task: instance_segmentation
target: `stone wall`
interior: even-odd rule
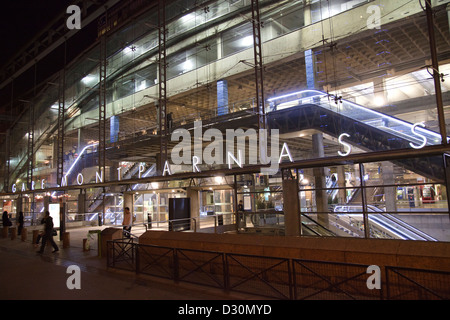
[[[148,231],[139,238],[139,243],[179,248],[265,256],[321,261],[337,262],[385,266],[392,266],[431,270],[450,271],[450,243],[444,242],[435,242],[373,239],[341,238],[320,238],[234,234],[215,234]]]

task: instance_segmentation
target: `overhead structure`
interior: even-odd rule
[[[159,162],[159,168],[160,172],[163,172],[164,165],[167,158],[167,135],[168,131],[167,124],[167,72],[166,45],[166,36],[167,32],[166,27],[166,12],[164,0],[159,0],[158,9],[158,81],[158,89],[159,93],[158,106],[159,130],[160,139]]]

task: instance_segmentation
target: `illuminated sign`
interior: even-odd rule
[[[349,155],[351,153],[352,149],[351,145],[347,143],[342,141],[343,137],[345,137],[349,138],[350,136],[349,134],[345,133],[344,133],[340,135],[338,139],[339,144],[342,144],[348,150],[344,153],[343,153],[340,151],[338,151],[338,153],[339,155],[344,157]]]
[[[49,210],[48,208],[51,218],[52,216],[54,228],[59,228],[60,226],[60,204],[58,203],[50,203],[49,206]]]
[[[171,159],[173,164],[178,165],[183,164],[192,166],[192,173],[201,172],[198,165],[205,164],[211,165],[216,164],[221,165],[224,158],[229,169],[236,165],[242,169],[247,158],[249,164],[271,165],[269,167],[261,167],[261,174],[276,174],[279,169],[279,164],[285,159],[294,162],[287,143],[283,143],[281,150],[279,150],[280,142],[278,129],[267,130],[263,129],[256,130],[252,128],[246,130],[240,129],[227,129],[225,135],[219,129],[211,128],[203,132],[203,126],[201,121],[194,121],[194,137],[191,136],[191,131],[183,128],[177,128],[172,132],[171,141],[178,141],[171,151]],[[412,141],[408,144],[415,149],[421,149],[431,140],[432,144],[441,139],[440,135],[426,128],[423,122],[413,124],[370,109],[365,108],[352,102],[341,99],[339,103],[345,104],[355,114],[347,116],[356,117],[365,114],[366,119],[382,119],[384,123],[376,128],[390,132],[399,127],[404,128],[398,132],[403,138]],[[310,103],[320,105],[327,104],[327,108],[336,108],[335,103],[330,103],[330,96],[323,92],[315,90],[305,90],[267,99],[272,103],[277,103],[282,108],[284,103],[289,106],[306,104]],[[95,148],[99,143],[94,143],[84,147],[76,159],[59,182],[61,187],[68,186],[68,176],[72,176],[72,181],[80,186],[84,184],[84,176],[80,171],[74,180],[72,172],[79,161],[89,148]],[[347,141],[351,140],[351,134],[343,133],[338,136],[338,143],[343,146],[343,151],[337,151],[339,156],[345,157],[352,153],[352,145]],[[151,169],[146,170],[145,164],[140,163],[137,171],[138,179],[145,178],[149,173]],[[161,176],[171,176],[173,173],[170,162],[165,161]],[[104,172],[95,172],[95,183],[104,183]],[[120,166],[117,170],[117,181],[122,181]],[[39,182],[43,191],[46,187],[46,182],[44,178]],[[33,180],[31,184],[31,190],[35,190],[36,184]],[[21,191],[26,192],[26,185],[22,182]],[[17,192],[17,186],[13,183],[12,188],[13,193]],[[211,141],[209,145],[203,148],[204,141]],[[364,119],[354,119],[364,123]],[[222,150],[225,143],[226,153]],[[405,130],[411,131],[412,136],[407,132]],[[343,109],[336,109],[338,113]],[[271,154],[266,154],[269,149]],[[248,139],[248,149],[246,144]],[[249,154],[245,154],[247,149]],[[194,141],[192,150],[192,141]]]
[[[412,126],[411,131],[413,134],[419,136],[421,139],[422,137],[422,144],[418,145],[419,146],[412,144],[414,143],[409,143],[412,148],[416,149],[420,149],[424,147],[427,143],[427,138],[421,134],[416,132],[417,125],[418,126],[425,127],[425,125],[422,121],[421,123],[416,123]]]

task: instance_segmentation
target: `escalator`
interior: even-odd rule
[[[367,215],[369,223],[369,233],[371,238],[397,239],[408,240],[437,241],[437,239],[406,223],[399,218],[391,214],[387,213],[382,209],[372,205],[367,205]],[[343,206],[336,206],[334,209],[335,214],[330,214],[332,220],[331,224],[335,227],[345,231],[353,236],[360,237],[364,237],[364,225],[361,205],[347,205]]]
[[[301,216],[301,227],[302,235],[307,236],[337,236],[336,233],[335,233],[331,231],[327,228],[320,224],[312,218],[310,217],[306,214],[302,213]]]
[[[352,102],[341,99],[335,102],[328,94],[315,90],[307,90],[269,99],[270,104],[276,105],[276,110],[267,113],[267,121],[270,129],[278,129],[280,134],[289,133],[310,129],[316,130],[337,138],[343,133],[343,127],[348,136],[345,141],[354,146],[367,151],[381,151],[402,149],[416,147],[423,145],[436,145],[441,143],[440,134],[428,129],[420,127],[399,119],[364,107]],[[435,157],[431,158],[419,158],[396,160],[395,163],[411,171],[431,179],[440,179],[444,176],[444,172],[441,159]]]
[[[422,147],[426,145],[436,145],[441,143],[441,136],[436,132],[385,114],[364,107],[352,102],[341,99],[336,99],[323,92],[315,90],[307,90],[269,99],[272,111],[267,114],[268,125],[270,129],[278,129],[280,134],[313,129],[337,138],[343,133],[343,127],[348,135],[345,141],[354,146],[366,151],[380,151]],[[346,210],[335,209],[335,213],[330,214],[330,226],[325,228],[309,217],[301,214],[308,219],[302,219],[302,230],[305,234],[325,236],[336,235],[348,235],[356,237],[364,237],[364,228],[362,214],[351,214],[350,206],[354,212],[362,212],[362,207],[357,205],[346,205]],[[436,239],[376,207],[368,206],[369,233],[371,237],[395,239],[436,241]],[[411,171],[431,179],[441,180],[444,175],[444,171],[441,158],[437,157],[426,158],[400,159],[392,162]],[[330,176],[326,182],[327,188],[332,189],[337,185],[337,179]],[[352,203],[360,194],[358,187],[348,200],[347,204]],[[332,201],[336,195],[337,189],[327,191]]]
[[[354,237],[365,238],[362,210],[361,206],[345,206],[351,208],[339,213],[329,213],[329,226],[325,227],[306,214],[301,213],[302,235],[309,236],[332,237]],[[413,240],[428,241],[438,241],[437,239],[406,223],[393,215],[386,213],[382,210],[373,206],[368,206],[368,212],[369,228],[369,238],[390,239]],[[360,214],[355,212],[361,212]]]

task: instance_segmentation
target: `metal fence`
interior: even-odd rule
[[[409,300],[422,299],[445,300],[450,299],[450,272],[444,272],[394,267],[382,267],[381,289],[368,289],[367,282],[370,275],[366,272],[369,265],[303,260],[187,249],[139,244],[131,240],[108,241],[107,263],[108,267],[122,269],[142,274],[198,284],[230,291],[240,292],[275,299],[306,300]]]

